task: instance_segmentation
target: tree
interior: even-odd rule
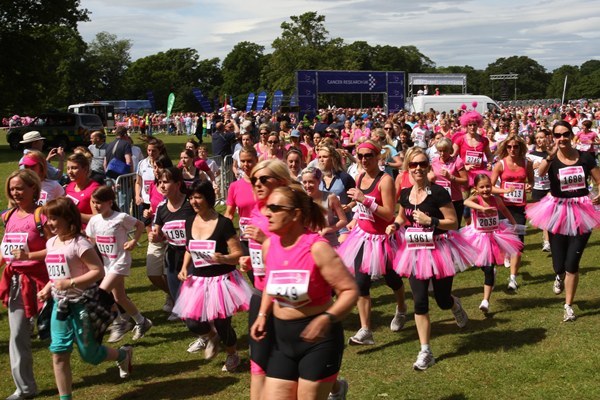
[[[129,39],[118,40],[116,35],[111,34],[107,32],[101,32],[96,35],[94,42],[90,43],[88,51],[86,55],[86,61],[91,67],[91,73],[89,87],[93,99],[101,99],[105,100],[122,98],[124,94],[124,78],[125,72],[131,62],[130,51],[132,44]]]
[[[223,61],[222,68],[223,83],[222,88],[223,93],[234,96],[234,104],[245,104],[248,93],[255,92],[260,88],[260,75],[264,62],[264,47],[254,43],[245,41],[236,44]]]
[[[545,68],[534,60],[526,56],[513,56],[508,58],[500,58],[488,65],[485,72],[488,76],[494,74],[501,74],[514,73],[518,74],[517,89],[518,87],[517,99],[539,99],[544,97],[546,93],[546,88],[550,79],[551,75],[546,72]]]
[[[562,96],[564,85],[565,77],[569,77],[568,78],[569,85],[567,87],[569,91],[567,93],[567,98],[571,97],[570,91],[574,84],[579,80],[580,72],[578,66],[564,65],[553,71],[553,72],[547,86],[546,91],[546,97],[551,98],[562,98]]]

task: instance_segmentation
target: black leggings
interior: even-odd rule
[[[331,381],[335,379],[340,369],[344,347],[344,335],[341,323],[333,323],[323,339],[315,343],[311,343],[301,340],[300,335],[306,327],[312,320],[321,315],[317,315],[296,320],[282,320],[274,318],[276,345],[271,354],[268,365],[267,376],[285,380],[296,381],[300,378],[312,381]]]
[[[228,347],[234,346],[237,342],[237,335],[231,325],[231,317],[223,319],[217,319],[212,321],[217,332],[223,344]],[[212,330],[210,322],[189,319],[185,319],[185,323],[189,330],[194,333],[200,335],[206,335]]]
[[[506,207],[511,214],[515,220],[516,223],[520,225],[525,225],[526,223],[525,208],[524,206],[506,206]],[[524,242],[524,235],[519,235],[519,239],[520,239],[523,244]]]
[[[360,267],[363,256],[363,251],[364,247],[361,246],[361,248],[356,256],[354,265],[355,273],[355,278],[359,291],[360,296],[370,296],[370,291],[372,280],[370,275],[360,272]],[[391,260],[388,260],[386,267],[386,272],[384,276],[384,279],[387,285],[395,292],[401,288],[403,284],[401,277],[391,268]]]
[[[463,217],[464,208],[464,201],[462,200],[452,201],[457,217],[458,226],[458,230],[461,226],[462,221]]]
[[[269,315],[266,322],[266,327],[267,335],[260,341],[255,341],[249,335],[249,343],[251,364],[251,373],[255,375],[261,375],[266,372],[269,359],[273,345],[274,336],[273,317]],[[252,327],[258,315],[262,298],[260,293],[252,293],[248,315],[248,327]]]
[[[440,279],[434,277],[430,279],[420,280],[413,276],[412,275],[409,279],[414,301],[415,314],[420,315],[428,314],[429,310],[429,301],[428,294],[429,282],[432,282],[434,295],[436,302],[441,309],[444,310],[450,309],[454,304],[454,300],[451,294],[453,280],[453,276]]]
[[[575,236],[570,236],[559,234],[553,234],[549,232],[549,241],[551,245],[553,265],[554,270],[557,275],[562,275],[566,272],[573,273],[577,273],[579,270],[579,264],[585,247],[591,235],[591,232]]]
[[[485,266],[481,267],[482,272],[483,270],[484,276],[484,285],[493,287],[495,283],[495,266],[491,265],[492,266]]]

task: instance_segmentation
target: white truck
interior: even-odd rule
[[[452,110],[455,112],[460,109],[464,103],[469,111],[473,108],[473,102],[477,102],[475,110],[484,115],[488,112],[493,112],[500,111],[498,104],[493,100],[487,96],[479,95],[458,94],[454,95],[417,95],[407,102],[409,112],[429,112],[431,108],[437,112],[448,112]]]

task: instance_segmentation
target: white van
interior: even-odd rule
[[[423,112],[427,112],[432,109],[438,112],[448,112],[452,110],[456,111],[461,109],[462,105],[465,104],[468,110],[473,109],[473,102],[477,102],[476,110],[483,115],[489,111],[496,112],[500,111],[498,104],[493,100],[487,96],[479,95],[467,95],[458,94],[456,95],[422,95],[416,96],[407,102],[409,111],[418,113]]]

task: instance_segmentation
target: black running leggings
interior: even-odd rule
[[[495,283],[495,274],[494,269],[496,268],[493,265],[489,266],[485,266],[481,267],[481,269],[484,273],[484,285],[491,286],[493,287]]]
[[[453,276],[440,279],[433,278],[429,279],[421,280],[413,276],[412,275],[409,279],[414,301],[415,314],[420,315],[428,314],[429,308],[428,290],[430,281],[432,282],[434,295],[437,305],[443,310],[451,309],[454,304],[454,300],[451,294],[453,280]]]
[[[372,280],[370,275],[360,272],[360,267],[362,260],[364,247],[361,246],[361,248],[356,257],[354,266],[355,272],[355,279],[358,287],[360,296],[365,297],[370,295],[370,291]],[[387,285],[395,292],[401,288],[403,284],[402,278],[391,268],[391,260],[388,260],[386,267],[386,272],[384,276],[384,279]]]
[[[574,236],[570,236],[559,234],[553,234],[549,232],[549,241],[551,245],[553,265],[554,270],[557,275],[562,275],[566,272],[573,273],[577,273],[579,270],[579,264],[585,247],[591,235],[591,232],[585,234]]]

